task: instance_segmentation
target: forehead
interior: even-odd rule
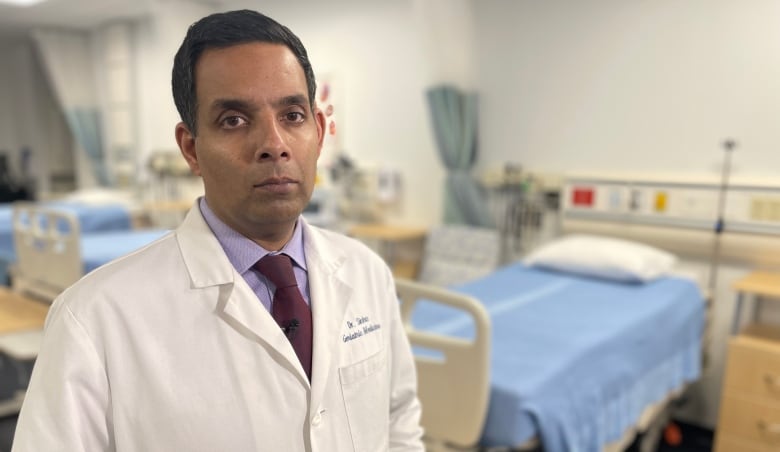
[[[306,79],[302,67],[291,50],[284,45],[260,42],[252,42],[221,48],[209,48],[202,53],[195,67],[196,94],[200,102],[216,97],[251,96],[273,93],[284,96],[307,93]]]

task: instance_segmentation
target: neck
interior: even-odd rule
[[[207,197],[204,200],[206,206],[213,216],[223,224],[269,251],[279,251],[292,239],[297,223],[298,217],[292,218],[277,219],[270,221],[248,221],[239,217],[232,216],[226,211],[215,208],[213,204],[209,203]]]
[[[295,222],[284,228],[279,227],[271,231],[257,231],[251,235],[247,235],[247,237],[268,251],[280,251],[292,238],[294,234],[296,224]]]

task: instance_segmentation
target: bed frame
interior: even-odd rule
[[[32,203],[15,203],[12,216],[14,240],[16,251],[17,261],[11,270],[13,289],[21,293],[25,293],[44,300],[51,301],[61,292],[83,276],[83,267],[80,246],[80,227],[78,219],[74,214],[38,206]]]
[[[415,358],[418,375],[418,395],[424,406],[421,423],[425,431],[426,450],[433,452],[452,450],[476,450],[483,428],[488,406],[490,387],[489,375],[491,330],[489,314],[483,305],[472,297],[435,286],[398,278],[396,282],[396,289],[401,301],[401,316],[412,347],[421,347],[432,354],[416,354]],[[411,323],[412,313],[417,302],[424,299],[437,301],[456,308],[468,315],[475,324],[475,337],[468,340],[417,330]]]

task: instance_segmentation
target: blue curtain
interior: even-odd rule
[[[99,185],[105,187],[112,186],[112,181],[106,163],[102,143],[102,136],[100,118],[100,113],[97,108],[75,108],[67,111],[66,115],[66,119],[75,138],[80,145],[85,151],[91,164],[95,178]]]
[[[464,93],[454,86],[440,85],[430,89],[426,92],[440,157],[447,170],[445,185],[444,212],[444,224],[462,224],[487,227],[495,227],[495,223],[487,208],[484,194],[470,173],[477,158],[477,96],[473,93]]]

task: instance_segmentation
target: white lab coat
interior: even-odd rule
[[[400,319],[392,275],[379,257],[355,240],[307,225],[303,219],[304,243],[313,309],[313,377],[310,385],[289,341],[227,258],[196,206],[177,230],[141,250],[92,272],[56,299],[47,318],[45,336],[18,422],[13,452],[98,451],[144,452],[301,451],[324,452],[423,451],[413,360]]]

